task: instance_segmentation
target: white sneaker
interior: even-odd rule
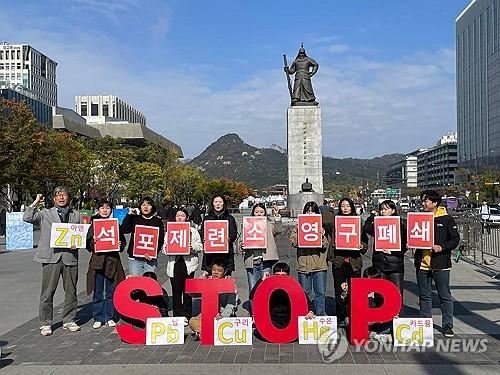
[[[81,328],[74,322],[63,323],[63,329],[68,330],[71,332],[76,332],[81,330]]]
[[[188,317],[184,317],[184,327],[187,327],[189,323],[188,319],[186,318]]]
[[[116,322],[113,320],[108,320],[107,325],[110,327],[114,327],[116,326]]]
[[[94,329],[98,329],[101,328],[102,324],[101,322],[97,321],[96,320],[93,324],[92,328]]]
[[[48,336],[52,335],[52,331],[51,326],[41,326],[40,329],[40,334],[43,336]]]

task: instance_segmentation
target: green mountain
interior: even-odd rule
[[[209,146],[199,155],[193,159],[189,163],[197,168],[210,178],[218,178],[225,177],[244,182],[253,188],[257,189],[277,184],[287,184],[287,156],[283,149],[275,145],[270,148],[257,148],[246,143],[236,134],[228,134],[221,137]],[[353,158],[339,159],[328,157],[323,157],[323,166],[324,182],[338,181],[344,183],[360,183],[367,180],[374,181],[378,176],[382,183],[386,171],[389,166],[402,158],[403,154],[391,154],[371,159],[357,159]]]

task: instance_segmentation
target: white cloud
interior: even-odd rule
[[[181,145],[187,158],[194,157],[218,137],[230,132],[238,133],[248,143],[261,147],[276,144],[286,146],[286,112],[289,101],[285,77],[282,70],[255,71],[253,77],[221,90],[215,90],[208,82],[206,72],[213,68],[209,66],[168,66],[164,70],[150,71],[146,70],[134,71],[128,64],[129,49],[109,37],[75,29],[70,32],[48,32],[42,23],[38,25],[29,20],[16,30],[12,24],[14,17],[6,17],[0,25],[0,35],[31,44],[58,61],[59,104],[72,108],[75,95],[99,93],[117,95],[147,114],[149,127]],[[331,54],[318,46],[310,55],[320,63],[320,70],[313,80],[313,86],[323,111],[323,154],[339,157],[369,157],[395,152],[405,152],[434,144],[443,133],[455,129],[454,50],[426,51],[402,58],[389,60],[376,60],[354,55],[340,62],[331,58]],[[160,39],[168,30],[171,14],[164,13],[166,19],[156,30]],[[90,6],[93,0],[79,1],[79,6]],[[129,1],[127,7],[134,8],[135,2]]]
[[[351,48],[349,45],[345,44],[333,44],[322,48],[324,48],[327,51],[333,54],[345,52],[350,50]]]

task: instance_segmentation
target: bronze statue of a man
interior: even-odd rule
[[[302,43],[297,56],[291,66],[289,67],[285,65],[284,69],[287,74],[291,75],[295,74],[295,78],[293,88],[290,93],[291,95],[291,105],[316,105],[320,104],[316,100],[312,86],[311,77],[315,75],[319,68],[319,64],[313,59],[307,56]]]

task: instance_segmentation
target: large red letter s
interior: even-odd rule
[[[255,325],[259,333],[267,340],[274,343],[288,343],[297,339],[298,335],[298,317],[307,315],[308,310],[307,299],[301,286],[296,280],[289,276],[272,276],[267,278],[260,284],[255,292],[253,303],[254,311],[254,319]],[[287,293],[290,300],[291,311],[290,314],[290,321],[287,327],[282,329],[275,327],[271,319],[269,306],[271,295],[276,289],[282,289]]]
[[[351,283],[351,343],[355,345],[361,345],[365,343],[369,336],[368,331],[369,323],[381,323],[391,321],[400,311],[402,300],[399,290],[394,284],[384,279],[372,279],[352,278]],[[383,295],[383,305],[375,308],[370,308],[368,296],[372,292]]]
[[[131,292],[135,290],[143,290],[148,297],[162,295],[162,289],[159,283],[152,278],[142,277],[132,277],[123,281],[117,287],[114,293],[113,301],[116,309],[123,316],[143,321],[146,325],[146,318],[161,317],[159,310],[153,306],[148,304],[135,301],[131,299]],[[146,344],[146,329],[135,329],[132,324],[126,323],[116,325],[116,330],[123,341],[132,344]]]

